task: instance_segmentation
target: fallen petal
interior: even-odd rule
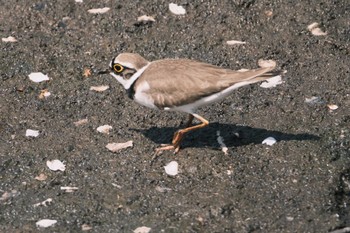
[[[0,201],[6,201],[6,200],[16,196],[18,195],[18,191],[17,190],[13,190],[9,192],[4,192],[0,198]]]
[[[305,103],[310,104],[322,104],[325,102],[320,98],[322,97],[311,96],[313,97],[308,98],[306,97],[305,99]]]
[[[156,191],[163,193],[168,191],[172,191],[170,190],[172,189],[164,187],[156,186],[155,190],[156,188]]]
[[[36,176],[35,179],[41,181],[43,181],[47,179],[47,175],[43,174],[45,173],[40,173],[42,174],[39,174],[39,176]]]
[[[84,119],[79,120],[75,122],[72,123],[76,126],[78,126],[88,123],[88,119],[86,118]]]
[[[112,126],[108,125],[101,125],[103,126],[99,126],[97,129],[98,132],[106,134],[109,134],[109,132],[112,128]]]
[[[165,166],[164,166],[166,174],[171,175],[169,176],[174,176],[178,174],[178,163],[175,161],[173,161],[171,162]]]
[[[150,21],[151,22],[155,22],[155,19],[151,16],[144,15],[137,18],[138,23],[139,22],[146,22]]]
[[[90,68],[85,68],[83,72],[83,76],[86,78],[90,76],[91,76],[92,72]]]
[[[277,142],[277,140],[276,139],[272,137],[270,137],[266,138],[265,140],[263,140],[262,144],[265,144],[271,146]]]
[[[242,41],[234,40],[230,40],[226,42],[228,45],[242,44],[246,44],[246,42]]]
[[[87,231],[92,229],[92,227],[86,224],[83,224],[81,227],[82,231]]]
[[[272,60],[268,60],[260,59],[258,61],[258,65],[263,68],[272,67],[276,67],[277,64],[276,61]]]
[[[89,13],[96,14],[102,14],[107,12],[111,9],[107,7],[103,7],[105,8],[97,8],[88,10]]]
[[[276,86],[281,84],[283,83],[282,78],[279,74],[278,76],[273,77],[266,80],[260,85],[260,87],[265,88],[269,88],[276,87]]]
[[[327,33],[322,31],[318,26],[320,25],[316,22],[315,22],[311,24],[306,28],[314,35],[317,36],[322,36],[327,35]]]
[[[60,189],[66,191],[64,192],[70,193],[75,191],[79,189],[80,188],[76,187],[64,186],[65,187],[60,187]]]
[[[264,12],[267,17],[271,17],[273,15],[273,11],[272,10],[268,10]]]
[[[333,104],[329,104],[331,105],[327,105],[328,108],[333,111],[334,110],[338,109],[338,106]]]
[[[317,28],[319,24],[316,22],[313,23],[309,25],[308,25],[307,29],[310,31],[315,28]]]
[[[136,228],[133,232],[136,233],[149,233],[151,229],[151,228],[144,226]]]
[[[39,95],[39,99],[41,99],[49,97],[51,94],[47,89],[43,89],[45,90],[41,90]]]
[[[37,207],[42,205],[43,206],[47,206],[47,204],[49,204],[54,200],[51,198],[46,199],[45,201],[37,203],[32,206]]]
[[[2,38],[2,41],[5,42],[13,42],[11,43],[16,42],[17,42],[17,39],[14,37],[10,36],[6,38]]]
[[[25,136],[26,135],[28,137],[35,137],[39,136],[39,131],[30,129],[27,129],[26,132]]]
[[[50,170],[55,171],[59,171],[57,170],[64,171],[65,171],[65,166],[61,161],[56,159],[57,160],[54,160],[50,161],[50,160],[46,163]]]
[[[186,10],[183,7],[173,3],[170,3],[169,6],[170,13],[171,12],[176,15],[182,15],[186,14]]]
[[[217,131],[217,141],[221,148],[221,149],[225,155],[228,155],[228,149],[224,142],[224,140],[222,136],[220,135],[220,131]]]
[[[37,83],[44,81],[45,81],[49,80],[49,77],[40,72],[36,72],[32,73],[28,75],[30,80]]]
[[[102,92],[110,88],[108,87],[110,86],[91,86],[90,89],[91,90],[98,92]]]
[[[52,226],[57,223],[57,220],[46,219],[42,219],[42,220],[36,222],[36,226],[39,227],[46,228]]]
[[[311,33],[316,36],[322,36],[327,35],[327,32],[323,32],[320,28],[315,28],[311,30]]]
[[[127,147],[132,147],[133,145],[133,141],[129,140],[131,141],[128,141],[124,143],[108,143],[106,146],[107,149],[113,152],[116,152],[122,149],[129,148]]]

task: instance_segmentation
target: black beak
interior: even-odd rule
[[[109,74],[110,73],[110,69],[108,69],[101,71],[97,71],[97,74]]]

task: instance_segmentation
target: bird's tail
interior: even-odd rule
[[[281,75],[283,73],[280,71],[275,71],[271,72],[268,72],[253,78],[249,80],[249,83],[254,83],[258,82],[263,81],[270,78]]]

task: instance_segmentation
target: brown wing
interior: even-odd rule
[[[156,106],[160,108],[178,106],[184,105],[195,101],[203,97],[208,96],[221,91],[233,85],[238,82],[252,80],[256,77],[265,73],[273,69],[274,68],[264,68],[240,72],[222,68],[208,64],[184,59],[172,60],[161,60],[153,62],[149,66],[135,83],[135,89],[139,83],[146,80],[150,87],[150,88],[146,93],[152,97]]]

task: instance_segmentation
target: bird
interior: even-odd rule
[[[110,62],[108,69],[99,72],[99,74],[110,74],[123,86],[127,93],[128,97],[140,104],[149,108],[168,111],[177,111],[187,113],[189,117],[185,128],[180,129],[174,133],[172,140],[170,144],[163,144],[155,150],[159,152],[166,150],[172,150],[175,154],[179,152],[182,140],[187,133],[208,126],[209,121],[197,113],[197,109],[221,100],[238,88],[244,86],[268,79],[276,75],[276,72],[271,72],[276,65],[249,70],[233,70],[224,68],[207,63],[189,59],[162,59],[153,61],[149,61],[137,53],[121,53],[113,58]],[[196,125],[191,125],[194,118],[201,122]]]

